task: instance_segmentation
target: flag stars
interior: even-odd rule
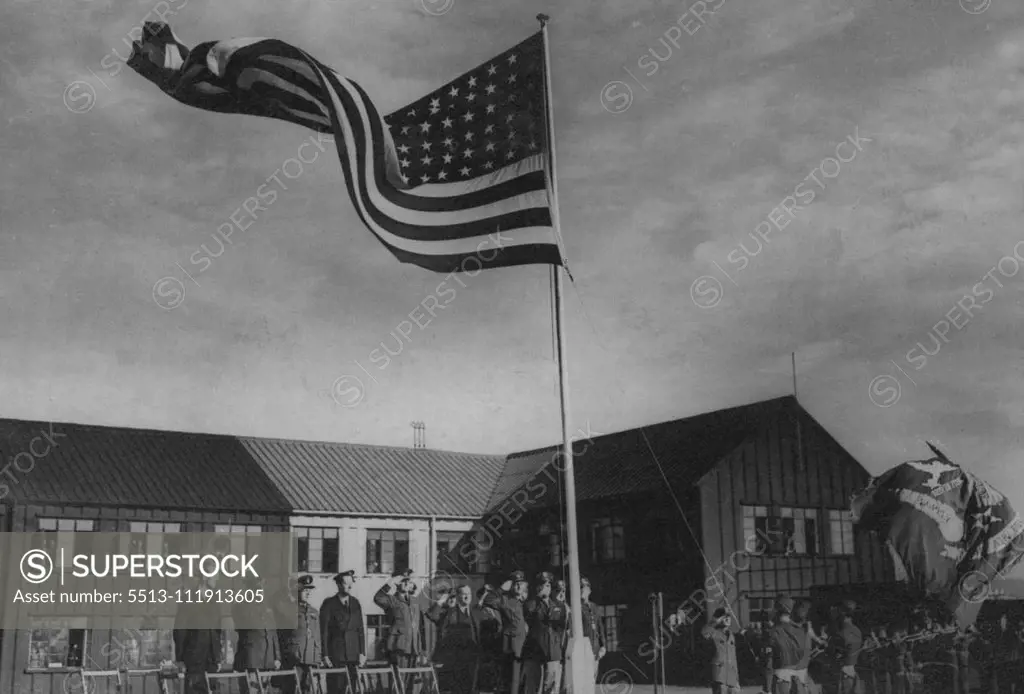
[[[494,104],[488,104],[486,107],[486,115],[490,115],[494,113],[496,108]]]
[[[449,153],[445,153],[442,158],[445,164],[449,164],[453,161],[453,156]]]
[[[505,156],[506,160],[510,160],[514,159],[515,155],[514,152],[514,148],[511,148],[507,151]]]
[[[410,161],[404,158],[399,162],[402,167],[407,167],[410,165]]]
[[[401,135],[406,135],[408,134],[411,127],[409,126],[403,126],[401,130]]]
[[[429,166],[432,162],[433,158],[428,155],[429,156],[424,156],[421,160],[421,161],[425,166]]]
[[[476,94],[471,92],[466,96],[467,102],[468,100],[471,104],[476,98]]]
[[[473,88],[477,85],[477,81],[476,77],[471,77],[468,81],[468,87]]]
[[[538,149],[538,145],[532,138],[529,144],[529,148],[532,152]]]
[[[409,152],[410,148],[408,145],[402,144],[404,145],[401,145],[397,148],[400,153],[405,154]]]
[[[411,109],[407,114],[407,116],[411,118],[416,116],[416,112],[415,109]]]
[[[488,66],[488,74],[489,76],[493,76],[497,72],[497,68],[492,64]]]
[[[465,176],[469,176],[470,174],[470,170],[468,167],[464,167],[459,170],[460,175]]]
[[[420,131],[423,133],[429,133],[431,126],[430,122],[425,121],[424,122],[420,124]]]
[[[517,77],[515,73],[511,73],[507,79],[507,80],[510,84],[514,84],[516,81]]]
[[[488,161],[484,163],[484,168],[489,170],[493,169],[494,165],[492,161]]]
[[[421,176],[421,182],[425,184],[431,180],[431,176],[425,174]]]
[[[486,145],[485,150],[485,151],[490,152],[496,151],[495,150],[495,145],[494,143],[489,141]]]
[[[441,121],[444,128],[451,128],[453,124],[453,120],[449,117],[447,117]]]
[[[473,121],[474,120],[474,116],[472,112],[473,111],[467,111],[467,113],[462,117],[464,121],[468,123]]]
[[[425,151],[429,152],[432,146],[432,142],[426,141],[421,144],[422,149]]]
[[[474,151],[472,148],[468,148],[464,150],[463,155],[463,159],[467,159],[471,158]]]
[[[446,171],[442,169],[438,174],[438,179],[441,180],[446,180],[448,175]]]
[[[485,90],[487,95],[489,96],[493,94],[496,89],[495,85],[491,83],[490,83],[486,86]]]
[[[495,125],[489,124],[485,127],[484,134],[492,134],[494,130],[494,126]]]
[[[464,138],[467,142],[471,142],[473,139],[474,135],[471,131],[467,131],[465,134]]]
[[[449,92],[449,96],[453,98],[453,99],[458,96],[460,90],[456,87],[453,86]]]
[[[517,60],[517,56],[513,53],[514,54],[509,55],[508,59],[509,65],[513,65],[515,64]]]
[[[440,108],[440,98],[433,98],[430,103],[430,110],[431,114],[435,114],[439,112]]]
[[[403,174],[399,174],[401,179],[404,184],[408,184],[409,180],[409,177]]]
[[[451,136],[444,138],[443,143],[446,148],[452,148],[454,144],[454,140]]]

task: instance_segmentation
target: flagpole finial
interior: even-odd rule
[[[541,13],[536,16],[536,18],[540,23],[542,28],[546,26],[546,24],[550,21],[550,17],[545,14]]]

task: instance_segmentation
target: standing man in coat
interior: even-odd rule
[[[863,646],[863,638],[860,629],[854,624],[853,619],[856,606],[852,601],[845,601],[839,610],[840,625],[838,631],[832,642],[833,651],[840,661],[840,670],[838,674],[837,690],[839,694],[856,694],[860,681],[860,677],[856,669],[858,658]]]
[[[324,664],[329,668],[347,668],[350,685],[356,690],[358,684],[357,667],[365,666],[366,660],[365,633],[364,618],[360,603],[351,593],[354,582],[355,571],[349,570],[333,577],[339,591],[335,595],[328,598],[321,604],[320,613],[321,644],[324,650]],[[327,682],[328,694],[342,694],[345,690],[341,675],[330,675]]]
[[[297,624],[294,630],[280,630],[283,666],[287,669],[296,669],[299,677],[299,690],[304,694],[311,694],[314,690],[312,669],[325,663],[322,645],[322,633],[319,611],[309,603],[308,599],[312,592],[314,581],[312,576],[305,575],[298,578],[296,589],[298,599],[292,604],[297,613]],[[285,694],[295,694],[295,679],[290,679],[285,684]]]
[[[249,623],[261,625],[257,628],[237,629],[237,641],[234,662],[234,671],[250,673],[250,677],[259,677],[258,671],[279,670],[281,665],[281,653],[277,630],[273,628],[274,622],[272,609],[269,605],[262,603],[235,603],[233,613],[237,623],[242,623],[242,618],[248,618]],[[245,581],[245,588],[255,591],[262,589],[262,580],[254,575]],[[251,689],[248,677],[241,689],[243,694],[247,694]]]
[[[591,585],[587,577],[581,577],[581,585],[583,636],[590,640],[594,656],[594,666],[595,682],[599,681],[599,661],[606,653],[606,636],[603,621],[597,613],[596,606],[590,601]]]
[[[211,694],[211,690],[215,692],[217,687],[208,687],[205,676],[207,672],[217,672],[221,671],[222,651],[222,631],[218,629],[197,629],[193,626],[202,620],[210,608],[208,604],[197,602],[180,602],[177,612],[173,632],[175,658],[185,673],[184,686],[184,694]],[[196,590],[215,590],[214,582],[200,582]]]
[[[711,688],[712,694],[739,694],[739,677],[735,635],[730,629],[731,623],[731,616],[724,607],[718,607],[713,614],[713,621],[702,628],[702,637],[713,644],[715,651],[711,661]]]
[[[772,694],[805,694],[807,690],[807,671],[800,668],[810,649],[809,636],[806,628],[798,627],[790,621],[794,610],[794,601],[788,597],[780,597],[776,603],[776,623],[769,635],[769,643],[771,650],[773,673]]]
[[[566,605],[552,597],[554,578],[548,571],[537,575],[535,583],[535,597],[525,603],[523,611],[528,630],[523,650],[523,656],[527,694],[558,694],[561,683],[561,664],[565,656],[564,646],[569,616]]]
[[[476,691],[480,661],[483,654],[484,640],[487,624],[493,617],[483,608],[473,605],[473,595],[470,586],[461,585],[453,597],[443,593],[425,616],[439,626],[440,631],[434,661],[442,666],[442,672],[450,676],[452,694],[471,694]]]
[[[395,668],[410,668],[416,666],[417,657],[422,653],[421,631],[423,620],[421,608],[417,601],[412,599],[412,594],[416,588],[411,569],[401,572],[396,572],[377,592],[374,597],[375,604],[385,611],[389,624],[387,647],[389,661]]]
[[[527,634],[527,628],[523,608],[528,598],[528,585],[524,572],[515,570],[506,582],[501,585],[502,595],[490,594],[484,596],[484,605],[497,611],[501,617],[502,627],[502,650],[504,657],[504,675],[509,687],[508,694],[519,694],[523,683],[523,669],[522,656]]]

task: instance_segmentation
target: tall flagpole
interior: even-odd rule
[[[563,279],[566,269],[564,265],[550,269],[554,276],[554,295],[557,353],[560,384],[559,390],[563,438],[562,447],[566,512],[569,577],[568,595],[570,603],[572,637],[567,657],[569,681],[573,694],[581,694],[594,691],[594,676],[592,667],[588,668],[583,657],[584,647],[591,648],[589,641],[583,638],[582,605],[575,481],[569,414],[569,385],[566,359]],[[541,25],[543,38],[545,71],[545,106],[548,148],[548,190],[554,231],[561,247],[561,239],[556,170],[556,152],[554,132],[550,59],[550,47],[547,26],[550,17],[540,13],[537,18]],[[564,263],[564,249],[561,254]]]

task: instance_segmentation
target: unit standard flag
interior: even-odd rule
[[[362,88],[296,47],[275,39],[241,38],[186,47],[164,22],[147,22],[127,64],[183,104],[210,111],[277,118],[334,136],[349,196],[365,225],[400,261],[440,272],[529,264],[562,264],[547,188],[547,134],[544,84],[546,64],[543,36],[540,32],[424,97],[382,118]]]
[[[995,579],[1004,575],[1024,557],[1024,519],[1016,513],[1006,498],[981,478],[953,463],[933,446],[934,458],[902,463],[876,478],[852,499],[852,511],[856,524],[863,529],[877,531],[890,548],[899,575],[923,592],[941,599],[964,626],[973,622]]]

